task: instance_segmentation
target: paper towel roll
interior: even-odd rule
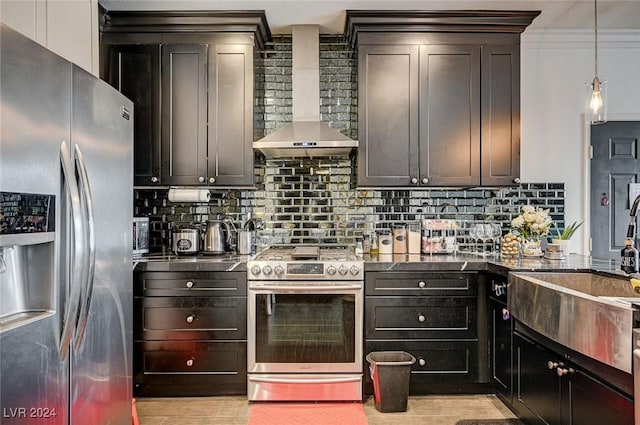
[[[170,189],[168,194],[168,198],[170,202],[209,202],[210,198],[210,193],[208,189]]]

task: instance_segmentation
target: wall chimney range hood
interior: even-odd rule
[[[263,153],[266,158],[307,157],[348,156],[358,145],[358,141],[349,138],[320,120],[319,47],[319,27],[315,25],[297,25],[292,27],[292,85],[293,121],[287,124],[261,139],[253,143],[253,148]]]

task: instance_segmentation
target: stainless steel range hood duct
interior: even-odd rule
[[[292,27],[292,86],[293,122],[287,124],[272,133],[253,143],[253,148],[259,150],[268,158],[298,157],[348,156],[352,150],[358,146],[358,141],[349,138],[320,120],[319,46],[319,27],[315,25],[298,25]]]

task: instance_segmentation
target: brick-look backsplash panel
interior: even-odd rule
[[[455,218],[459,224],[458,243],[462,251],[472,243],[468,236],[469,227],[477,222],[497,221],[507,230],[512,218],[519,214],[522,205],[529,204],[548,209],[560,228],[564,228],[564,185],[560,183],[524,183],[516,187],[459,189],[453,188],[411,189],[355,188],[354,159],[339,158],[335,159],[280,159],[268,160],[256,167],[257,190],[235,190],[213,191],[210,203],[172,203],[167,200],[167,190],[137,189],[135,195],[135,216],[151,216],[151,246],[154,251],[170,248],[170,230],[173,223],[200,223],[227,215],[240,226],[250,215],[264,219],[265,227],[258,234],[258,248],[275,245],[310,244],[353,246],[356,238],[375,229],[391,228],[394,223],[411,221],[423,218]]]
[[[357,139],[357,62],[356,53],[341,36],[320,36],[320,100],[320,119],[349,137]],[[255,60],[255,79],[254,134],[256,138],[260,138],[281,127],[292,120],[292,51],[291,36],[274,36],[272,45]]]

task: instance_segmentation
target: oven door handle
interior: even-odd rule
[[[360,382],[362,378],[359,376],[344,377],[324,378],[268,378],[254,377],[250,376],[248,379],[255,382],[272,383],[302,384],[307,384],[322,383],[326,384],[335,383]]]
[[[362,289],[362,284],[358,284],[322,285],[270,285],[250,285],[249,288],[251,290],[265,290],[276,291],[281,290],[306,292],[307,293],[314,291],[325,291],[358,290]]]

